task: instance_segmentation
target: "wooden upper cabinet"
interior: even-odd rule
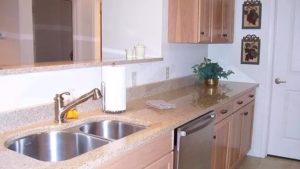
[[[212,42],[219,43],[231,43],[233,42],[234,18],[234,0],[212,0],[212,30],[211,28],[212,34]]]
[[[223,42],[230,43],[234,42],[233,41],[234,35],[234,4],[235,6],[234,0],[223,0],[223,6],[222,4],[223,11],[222,9],[223,15],[221,16],[223,16],[222,20],[223,20],[222,30]]]
[[[228,43],[233,41],[234,4],[234,0],[169,0],[169,33],[169,42],[184,43]]]
[[[193,43],[197,43],[198,41],[198,34],[199,30],[198,28],[199,14],[199,10],[198,6],[199,4],[199,0],[169,0],[169,21],[168,19],[169,25],[169,42],[174,42]]]
[[[199,23],[198,42],[201,43],[210,43],[211,41],[211,15],[210,15],[212,7],[211,9],[212,0],[199,0],[199,10],[200,8],[199,15]]]

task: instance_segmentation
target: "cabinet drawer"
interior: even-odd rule
[[[251,90],[253,91],[248,92],[240,97],[238,98],[233,101],[233,111],[235,111],[246,105],[251,102],[251,101],[255,99],[255,90]]]
[[[216,118],[215,123],[217,123],[229,116],[233,113],[233,102],[228,102],[230,103],[227,103],[215,109]]]

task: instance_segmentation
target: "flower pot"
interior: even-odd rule
[[[207,79],[204,81],[206,86],[211,87],[217,87],[219,83],[219,79]]]

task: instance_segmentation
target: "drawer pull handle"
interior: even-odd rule
[[[237,104],[241,105],[241,104],[245,103],[242,101],[238,101]]]
[[[250,94],[249,97],[252,98],[254,97],[254,94]]]
[[[213,139],[216,139],[216,136],[213,136]]]
[[[221,114],[225,114],[228,113],[228,110],[225,109],[221,111]]]
[[[248,112],[244,112],[244,114],[246,117],[249,113]]]
[[[202,35],[203,35],[206,33],[204,32],[199,33]]]

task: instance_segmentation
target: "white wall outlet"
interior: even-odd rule
[[[169,80],[170,78],[170,67],[166,67],[166,80]]]
[[[137,84],[137,72],[132,72],[132,86],[136,86]]]

